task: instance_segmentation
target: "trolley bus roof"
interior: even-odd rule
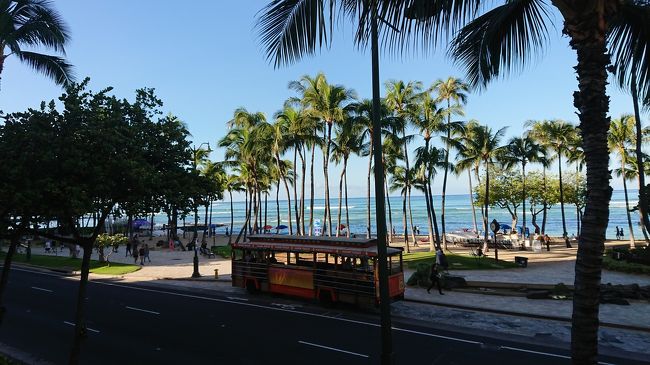
[[[280,235],[250,235],[250,242],[244,242],[234,245],[235,248],[250,249],[265,249],[277,251],[330,253],[331,254],[363,256],[377,256],[377,247],[375,239],[340,238],[330,237],[307,237]],[[387,255],[393,255],[398,254],[403,251],[401,248],[387,247]]]

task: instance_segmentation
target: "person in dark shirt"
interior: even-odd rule
[[[431,267],[430,277],[429,278],[431,283],[429,287],[427,288],[427,292],[430,293],[430,291],[433,287],[437,285],[439,292],[440,295],[445,295],[442,291],[441,284],[440,284],[438,268],[436,263],[433,263]]]

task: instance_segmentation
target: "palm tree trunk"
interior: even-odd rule
[[[563,190],[562,167],[562,161],[561,157],[562,151],[558,149],[558,165],[559,177],[560,199],[560,203],[562,220],[563,232],[563,236],[567,248],[571,248],[571,244],[570,244],[567,232],[566,225],[565,213],[564,208],[564,194]],[[525,230],[524,233],[525,235]]]
[[[633,228],[629,204],[626,179],[627,181],[625,168],[626,164],[625,155],[623,152],[621,160],[621,170],[622,174],[624,191],[625,201],[626,213],[628,222],[629,238],[630,244],[630,248],[635,248],[635,241]]]
[[[415,227],[413,223],[412,211],[411,204],[411,189],[410,186],[407,190],[408,198],[408,209],[411,228],[411,233],[414,245],[414,246],[418,246],[415,229]]]
[[[268,197],[269,193],[270,192],[266,191],[264,197],[264,225],[263,230],[265,230],[265,228],[268,224],[267,218],[268,214]]]
[[[576,218],[577,226],[576,224],[577,229],[577,233],[578,237],[580,235],[581,227],[581,214],[579,206],[576,203]],[[579,163],[576,162],[576,176],[575,180],[576,188],[577,189],[579,181]]]
[[[232,245],[232,239],[234,224],[234,210],[233,203],[232,190],[228,189],[230,200],[230,209],[231,213],[230,228],[229,236],[228,245]]]
[[[294,176],[293,188],[294,202],[294,208],[296,227],[297,235],[302,235],[300,224],[301,219],[298,204],[299,204],[297,194],[297,182],[298,184],[297,176]],[[294,150],[294,161],[293,159],[294,167],[294,172],[298,171],[297,170],[297,156],[298,146]]]
[[[548,204],[546,200],[547,181],[546,172],[546,167],[543,167],[543,188],[544,192],[542,220],[541,234],[545,236],[545,229],[547,220]]]
[[[325,197],[325,204],[324,223],[328,223],[323,225],[323,230],[328,228],[327,232],[328,236],[331,236],[332,229],[331,214],[330,200],[329,189],[329,182],[328,171],[330,152],[331,142],[331,138],[332,122],[327,122],[327,138],[326,151],[325,151],[323,167],[324,173]]]
[[[339,189],[338,210],[337,218],[336,237],[340,237],[341,221],[342,212],[343,188],[343,182],[345,171],[345,165],[344,165],[340,176]]]
[[[648,230],[650,230],[650,221],[648,217],[649,212],[645,210],[648,206],[648,202],[647,189],[645,183],[645,169],[642,148],[643,135],[641,119],[639,109],[637,90],[637,79],[636,72],[633,72],[631,79],[631,89],[635,118],[635,152],[637,165],[638,179],[639,202],[638,206],[639,210],[640,219],[646,245],[650,244],[650,238],[648,235]]]
[[[281,224],[280,207],[279,200],[280,180],[278,180],[276,186],[276,204],[277,216],[276,232],[277,234],[279,230],[277,227],[279,227]]]
[[[387,180],[385,175],[384,179],[385,185],[386,198],[388,210],[388,216],[390,228],[389,231],[389,243],[392,242],[393,238],[393,229],[392,214],[390,200],[390,195],[389,193]]]
[[[346,237],[350,238],[350,224],[349,219],[348,198],[348,194],[347,173],[347,168],[345,169],[344,180],[344,197],[345,201],[346,219]],[[346,164],[347,166],[347,162],[346,160]]]
[[[484,204],[484,214],[483,218],[484,226],[484,251],[487,252],[488,248],[488,227],[489,227],[488,223],[489,215],[488,211],[489,203],[489,186],[490,182],[489,177],[489,166],[486,160],[486,165],[485,169],[486,174]]]
[[[313,236],[314,210],[314,166],[315,146],[315,142],[312,146],[311,158],[310,173],[310,215],[309,232],[309,236]]]
[[[431,208],[432,214],[433,225],[435,236],[436,248],[441,249],[440,233],[438,228],[438,224],[436,214],[435,208],[432,191],[431,184],[431,180],[430,176],[427,180],[427,187],[429,195],[429,203]]]
[[[285,176],[284,180],[284,184],[287,195],[287,201],[288,215],[288,219],[289,235],[293,235],[292,217],[291,204],[290,189],[287,182],[286,178]]]
[[[442,243],[446,250],[447,249],[446,236],[445,212],[446,194],[446,189],[448,177],[449,164],[450,146],[449,141],[451,137],[451,132],[450,121],[451,115],[447,115],[447,139],[444,164],[445,162],[445,168],[443,178],[442,192],[441,199],[441,219],[442,239]],[[448,111],[450,107],[450,101],[451,100],[447,99]]]
[[[305,180],[306,168],[305,157],[303,154],[303,149],[302,145],[298,151],[301,162],[301,192],[300,203],[301,231],[303,235],[306,235],[305,226]]]
[[[82,339],[86,337],[86,333],[87,331],[84,319],[86,296],[89,272],[90,260],[92,252],[92,246],[89,244],[83,244],[84,253],[82,257],[81,272],[81,276],[79,281],[79,285],[75,315],[75,322],[73,344],[72,349],[70,353],[69,364],[74,365],[79,364],[79,359]]]
[[[477,224],[477,220],[474,202],[473,199],[473,191],[471,174],[471,170],[469,168],[468,170],[469,190],[470,206],[471,204],[473,219],[473,226],[475,234],[478,232]]]
[[[248,226],[249,212],[250,210],[248,196],[249,198],[249,189],[250,188],[246,187],[245,196],[245,213],[244,232],[244,241],[246,238],[246,234],[248,230]]]
[[[21,234],[16,234],[16,233],[11,236],[10,243],[8,250],[5,256],[4,263],[2,270],[2,275],[0,278],[0,323],[2,323],[6,309],[3,303],[4,294],[8,281],[8,277],[10,272],[12,260],[19,242]]]
[[[212,225],[213,208],[213,204],[211,202],[210,206],[209,219],[209,224],[210,230],[209,228],[208,232],[210,236]],[[153,213],[152,215],[152,224],[153,222]],[[152,228],[153,230],[153,225]]]
[[[372,138],[371,141],[369,159],[368,166],[367,189],[367,233],[366,231],[367,238],[371,238],[371,228],[370,230],[371,224],[371,185],[372,163],[373,157],[372,142]],[[388,230],[392,232],[392,227]],[[390,238],[389,241],[390,243]]]
[[[522,220],[524,233],[525,233],[527,225],[526,218],[526,174],[525,167],[526,163],[524,161],[522,164],[522,193],[523,197],[522,204]]]
[[[405,187],[402,194],[403,198],[403,210],[402,208],[403,216],[404,239],[404,243],[406,248],[406,252],[410,254],[410,249],[408,239],[407,223],[406,212],[406,198],[407,192],[406,187]]]
[[[256,233],[259,233],[263,231],[263,221],[262,202],[262,189],[260,188],[258,188],[258,197],[259,213],[259,217],[258,232]]]
[[[574,103],[579,115],[587,175],[587,196],[585,212],[582,221],[582,232],[579,242],[575,270],[571,339],[571,349],[573,364],[596,364],[598,354],[599,300],[605,235],[609,217],[609,206],[612,190],[609,183],[611,177],[608,164],[609,156],[607,141],[609,99],[606,94],[607,76],[606,69],[610,61],[606,45],[606,25],[604,3],[595,6],[590,3],[587,10],[579,9],[572,18],[566,19],[564,29],[571,38],[570,45],[576,50],[578,62],[575,69],[578,75],[579,91],[574,93]]]
[[[428,188],[428,184],[426,181],[424,184],[424,191],[426,204],[427,216],[428,231],[429,243],[429,248],[431,252],[435,251],[435,244],[433,238],[433,228],[431,214],[431,210],[429,198]]]
[[[210,203],[210,199],[207,199],[208,203],[206,203],[205,207],[204,230],[202,238],[202,243],[206,242],[208,229],[208,212]]]

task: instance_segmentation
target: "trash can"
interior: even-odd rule
[[[215,279],[219,279],[218,278],[219,273],[218,275],[218,269],[214,269],[215,277]]]
[[[527,257],[517,256],[515,256],[514,259],[516,264],[523,268],[527,267],[527,263],[528,259]]]

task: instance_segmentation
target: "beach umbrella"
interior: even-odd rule
[[[509,225],[505,224],[500,224],[500,228],[504,230],[510,230],[513,228]]]
[[[346,227],[346,225],[344,224],[340,224],[339,229],[345,229]]]
[[[262,228],[265,230],[269,230],[273,228],[274,227],[270,225],[266,225]]]
[[[132,221],[132,225],[135,227],[145,226],[149,226],[150,224],[150,222],[145,219],[136,219]]]
[[[280,225],[275,228],[276,229],[281,230],[286,229],[289,227],[285,225]]]

